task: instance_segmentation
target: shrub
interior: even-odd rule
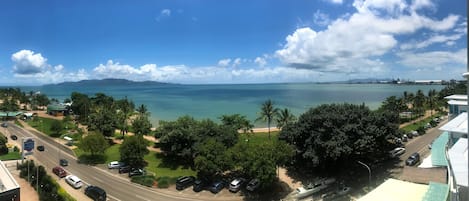
[[[426,131],[425,130],[424,126],[419,126],[416,131],[420,134],[418,135],[422,135],[425,134]]]
[[[152,175],[145,175],[143,176],[135,176],[131,178],[131,180],[132,182],[140,184],[148,187],[152,187],[155,180],[155,177]]]
[[[170,177],[165,176],[157,178],[158,188],[168,188],[171,184],[175,184],[176,183],[177,177]]]

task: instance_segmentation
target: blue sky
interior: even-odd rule
[[[207,0],[128,1],[15,1],[0,1],[0,85],[35,85],[87,79],[122,78],[138,81],[148,80],[192,84],[222,83],[318,82],[366,78],[436,79],[462,79],[461,73],[466,72],[467,58],[467,1],[417,0],[306,0],[291,1],[271,0],[231,1]]]

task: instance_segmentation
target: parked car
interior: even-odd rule
[[[246,187],[246,190],[251,191],[251,192],[256,190],[260,185],[260,181],[257,179],[254,179],[250,180]]]
[[[131,177],[140,175],[144,175],[145,174],[145,170],[144,170],[140,168],[131,168],[129,172],[128,171],[128,176]]]
[[[324,189],[329,187],[329,185],[335,182],[335,180],[334,178],[330,178],[328,179],[322,179],[317,181],[317,182],[307,185],[303,187],[300,187],[296,189],[297,193],[296,198],[302,198],[306,197],[323,190]]]
[[[37,150],[42,152],[43,150],[44,152],[45,148],[43,145],[39,145],[38,147],[37,145]]]
[[[405,154],[405,148],[401,147],[398,147],[394,149],[389,152],[390,156],[393,158],[397,157],[403,154],[404,152]]]
[[[419,153],[415,152],[417,153],[414,153],[410,156],[409,157],[406,161],[406,165],[411,166],[415,165],[416,164],[420,161],[420,157]]]
[[[11,135],[11,139],[13,140],[17,140],[17,136],[15,135]]]
[[[193,191],[195,192],[199,192],[206,188],[209,183],[209,182],[203,179],[196,179],[194,182],[193,187]]]
[[[81,188],[83,184],[81,180],[77,176],[73,175],[69,175],[65,177],[66,182],[70,185],[76,189]]]
[[[59,166],[57,166],[52,169],[53,173],[57,175],[59,178],[63,178],[63,177],[67,176],[67,172],[61,167]]]
[[[60,159],[59,162],[60,165],[63,166],[68,166],[68,161],[65,159]]]
[[[9,125],[5,122],[4,121],[1,125],[2,127],[7,128],[8,126]]]
[[[222,181],[216,181],[214,182],[213,182],[210,188],[210,191],[215,194],[221,191],[224,187],[224,185]]]
[[[130,168],[131,170],[130,166],[121,166],[123,167],[119,167],[118,171],[120,175],[121,174],[130,172]]]
[[[184,176],[179,178],[178,178],[176,182],[176,189],[178,190],[182,190],[190,186],[194,183],[195,179],[195,177],[191,176]]]
[[[408,133],[407,136],[410,140],[411,139],[414,137],[412,133]]]
[[[112,162],[108,163],[108,168],[111,169],[117,169],[122,166],[124,166],[124,163],[117,161],[110,161]]]
[[[243,178],[237,178],[235,179],[230,183],[229,187],[229,191],[231,192],[235,192],[235,193],[239,191],[244,184],[245,183],[245,179]]]
[[[411,131],[411,135],[413,135],[415,137],[419,136],[419,135],[418,131],[413,130],[415,131]]]
[[[102,188],[95,186],[89,186],[85,188],[85,195],[86,195],[91,198],[95,201],[106,201],[107,197],[106,193]]]

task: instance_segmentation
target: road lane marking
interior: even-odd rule
[[[151,201],[151,200],[145,197],[138,195],[134,195],[137,197],[146,201]]]
[[[108,197],[116,201],[121,201],[121,200],[113,196],[108,194]]]

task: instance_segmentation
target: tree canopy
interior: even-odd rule
[[[297,152],[294,162],[297,166],[305,168],[320,168],[326,170],[334,170],[341,167],[344,163],[351,162],[358,159],[371,161],[385,156],[393,144],[387,140],[398,131],[398,117],[396,113],[389,113],[372,111],[367,107],[363,105],[341,104],[326,104],[311,109],[300,116],[298,121],[283,128],[279,137],[286,140],[290,144],[296,148]]]
[[[80,148],[86,152],[90,152],[92,154],[90,155],[103,154],[109,145],[107,141],[101,133],[91,133],[89,134],[81,140],[80,147]]]
[[[149,153],[147,141],[145,141],[142,135],[136,135],[134,136],[130,136],[126,138],[122,144],[119,149],[120,153],[120,160],[124,162],[132,167],[136,167],[140,168],[146,166],[146,163],[144,159],[144,156]]]

